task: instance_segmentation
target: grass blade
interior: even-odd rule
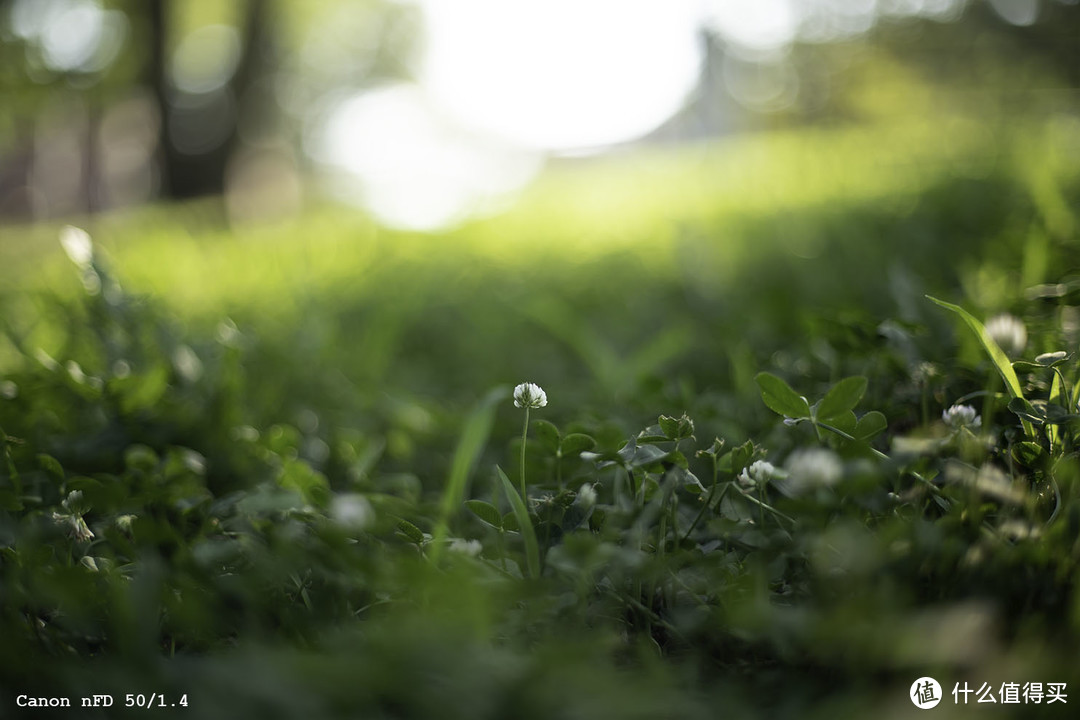
[[[927,295],[926,297],[934,303],[959,315],[968,326],[975,334],[1001,376],[1011,397],[1025,399],[1017,376],[1008,357],[996,342],[989,334],[982,323],[961,307]],[[1021,419],[1026,434],[1033,435],[1033,426],[1026,420]]]
[[[504,489],[509,500],[525,546],[526,563],[529,576],[533,578],[538,578],[540,574],[539,553],[537,539],[525,504],[520,495],[500,467],[496,467]]]
[[[929,295],[925,296],[934,303],[959,315],[973,332],[974,332],[1004,381],[1012,398],[1023,398],[1022,390],[1017,376],[1008,357],[1005,353],[989,334],[982,323],[961,307],[935,298]]]
[[[1063,383],[1061,374],[1055,369],[1053,374],[1049,398],[1049,403],[1059,405],[1066,413],[1070,412],[1068,401],[1068,393]],[[1062,429],[1052,424],[1047,427],[1048,437],[1053,448],[1060,448],[1062,440]]]
[[[469,477],[490,435],[496,410],[499,403],[509,397],[509,388],[502,386],[490,391],[470,412],[453,457],[450,474],[440,504],[439,517],[434,529],[430,555],[432,561],[437,561],[441,553],[448,530],[449,519],[461,506],[466,494]]]

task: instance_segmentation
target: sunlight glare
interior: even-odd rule
[[[702,58],[697,4],[686,0],[651,0],[626,4],[617,0],[557,0],[509,2],[502,0],[422,0],[426,31],[420,81],[436,102],[463,123],[527,147],[553,151],[578,151],[607,146],[637,138],[659,126],[681,108],[698,81]]]
[[[342,171],[341,193],[347,200],[363,204],[381,222],[394,228],[425,231],[454,226],[469,217],[495,211],[534,177],[542,162],[540,157],[471,133],[444,120],[431,107],[421,90],[411,85],[393,85],[346,98],[332,110],[312,153],[317,159]]]

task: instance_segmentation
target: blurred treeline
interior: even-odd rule
[[[299,207],[311,163],[304,155],[305,141],[336,96],[392,81],[413,81],[422,20],[418,6],[387,0],[322,0],[308,3],[266,0],[219,3],[202,0],[0,0],[0,223],[67,216],[167,199],[227,194],[233,213],[285,212]],[[1080,70],[1080,11],[1075,0],[970,0],[951,16],[923,17],[918,9],[935,3],[878,1],[865,27],[850,27],[853,16],[844,3],[806,0],[806,35],[782,53],[741,53],[718,33],[702,29],[705,58],[699,88],[682,112],[645,140],[680,143],[758,128],[871,122],[900,114],[922,114],[928,122],[958,112],[1006,123],[1015,113],[1077,113]]]

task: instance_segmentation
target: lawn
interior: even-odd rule
[[[1080,636],[1078,434],[1080,296],[1074,270],[1080,180],[1075,123],[1030,118],[995,128],[963,117],[881,126],[767,133],[676,150],[655,148],[555,163],[512,211],[434,236],[387,231],[342,208],[321,205],[280,226],[227,228],[214,201],[77,220],[94,242],[58,226],[3,229],[0,355],[0,715],[49,717],[50,709],[20,708],[15,698],[112,696],[116,705],[99,716],[460,718],[847,717],[912,714],[911,683],[929,675],[942,684],[941,716],[984,712],[977,699],[992,696],[1018,717],[1066,717]],[[529,381],[544,389],[546,403],[514,403],[514,387]]]

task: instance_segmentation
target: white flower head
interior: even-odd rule
[[[915,366],[912,372],[912,379],[917,383],[921,384],[926,383],[939,374],[937,368],[933,363],[924,361]]]
[[[596,504],[597,498],[597,493],[592,484],[588,483],[584,483],[580,488],[577,494],[577,500],[583,508],[587,509],[592,507]]]
[[[515,406],[521,408],[541,408],[547,405],[547,396],[543,389],[533,383],[526,382],[520,384],[515,387],[513,395]]]
[[[84,514],[89,510],[89,506],[83,501],[83,494],[81,490],[75,490],[70,492],[66,498],[61,503],[64,509],[74,515],[80,515]]]
[[[786,462],[787,476],[779,485],[785,493],[794,496],[816,488],[826,488],[835,485],[843,476],[843,464],[839,457],[830,450],[819,448],[798,449],[790,455]]]
[[[335,495],[330,505],[329,516],[335,523],[348,530],[362,530],[370,525],[374,518],[374,511],[368,499],[359,493],[344,493]]]
[[[951,429],[956,430],[966,427],[972,430],[977,429],[981,427],[981,419],[973,407],[966,405],[954,405],[942,412],[942,419]]]
[[[762,460],[757,460],[751,464],[748,468],[744,468],[738,477],[738,482],[743,488],[748,490],[759,486],[763,486],[776,475],[776,468],[769,462]]]
[[[467,556],[474,557],[478,556],[482,550],[482,545],[478,540],[472,539],[467,540],[459,538],[452,538],[449,543],[448,548],[451,552],[459,553]]]
[[[1027,332],[1024,323],[1013,315],[1003,313],[990,318],[985,325],[986,331],[1008,356],[1016,358],[1024,349],[1027,342]]]
[[[92,540],[95,536],[86,523],[81,514],[66,512],[68,513],[62,513],[51,511],[51,520],[66,530],[68,537],[81,542],[86,542]]]

